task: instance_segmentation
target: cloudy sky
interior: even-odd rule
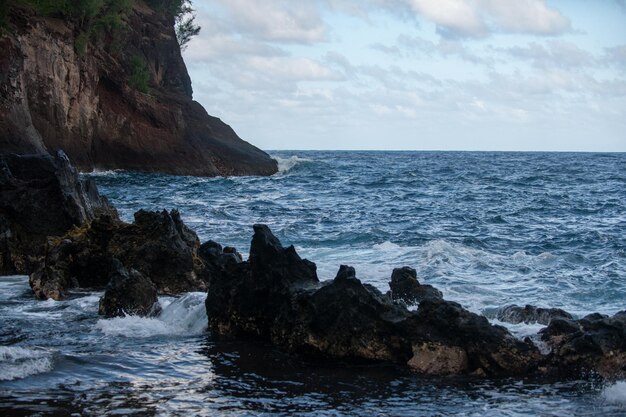
[[[195,97],[208,111],[231,125],[244,139],[264,149],[543,150],[626,151],[626,0],[194,0],[202,33],[192,41],[184,54],[193,83]]]

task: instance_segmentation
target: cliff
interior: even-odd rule
[[[0,153],[54,153],[61,148],[80,170],[107,169],[122,169],[202,176],[229,175],[270,175],[277,171],[277,164],[267,154],[239,138],[233,130],[219,119],[208,115],[202,106],[192,99],[192,87],[174,30],[174,16],[162,10],[157,11],[142,0],[134,0],[130,9],[121,18],[121,30],[102,29],[97,36],[86,36],[78,21],[35,12],[26,2],[12,2],[5,20],[5,27],[0,41]]]

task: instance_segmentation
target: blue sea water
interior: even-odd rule
[[[203,178],[109,171],[89,174],[128,222],[139,208],[155,210],[178,208],[184,221],[204,240],[210,239],[248,251],[254,223],[267,223],[284,244],[293,244],[301,255],[315,262],[321,279],[332,279],[341,263],[355,266],[359,278],[385,291],[393,268],[407,265],[416,269],[419,281],[441,288],[445,298],[457,301],[472,311],[488,314],[508,304],[560,307],[578,316],[597,311],[608,315],[626,309],[626,154],[554,153],[420,152],[280,152],[271,153],[279,160],[280,172],[272,177]],[[207,332],[202,293],[192,293],[176,298],[161,298],[165,307],[160,317],[151,319],[132,317],[104,320],[97,317],[98,292],[79,292],[62,302],[32,300],[26,277],[0,277],[0,414],[7,415],[478,415],[530,416],[626,415],[626,381],[572,381],[445,379],[421,378],[394,367],[309,363],[262,344],[220,339]],[[536,335],[540,325],[507,325],[519,337]]]

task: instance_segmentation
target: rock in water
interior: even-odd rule
[[[135,214],[135,223],[128,224],[107,216],[98,217],[87,225],[73,230],[61,238],[49,240],[46,249],[46,255],[30,278],[30,283],[36,297],[42,299],[62,299],[69,289],[77,287],[103,288],[109,281],[109,275],[116,270],[113,260],[118,259],[125,268],[136,270],[153,282],[160,293],[167,294],[176,294],[189,291],[207,291],[208,283],[202,279],[207,275],[203,271],[205,266],[198,256],[199,241],[196,234],[185,226],[176,210],[157,212],[140,211]]]
[[[435,288],[429,285],[423,285],[418,282],[415,269],[409,267],[395,268],[392,273],[391,280],[389,284],[391,291],[391,295],[394,300],[400,300],[410,305],[417,304],[426,299],[442,299],[442,293]]]
[[[134,315],[145,316],[157,314],[160,309],[158,302],[156,286],[147,278],[139,272],[133,269],[128,272],[116,258],[113,262],[113,270],[109,277],[109,283],[103,296],[100,300],[98,313],[107,317],[113,317],[129,315]]]
[[[573,319],[573,316],[564,310],[556,308],[543,308],[530,305],[522,307],[515,305],[511,305],[498,310],[495,315],[498,320],[514,324],[523,323],[529,324],[536,323],[547,325],[555,318],[568,319]]]
[[[0,275],[13,274],[26,274],[31,272],[34,258],[43,255],[47,236],[62,236],[73,227],[83,225],[102,213],[117,219],[117,213],[104,196],[100,196],[92,180],[81,179],[63,152],[58,152],[55,157],[44,155],[0,155]]]
[[[492,326],[485,318],[464,310],[460,305],[433,297],[423,299],[417,312],[410,311],[373,287],[360,281],[352,267],[342,265],[332,282],[318,283],[314,263],[300,258],[293,247],[284,248],[267,226],[255,225],[249,260],[233,265],[213,280],[206,301],[209,328],[219,333],[260,338],[292,351],[312,355],[345,360],[383,360],[405,365],[417,372],[431,375],[452,374],[509,375],[526,373],[540,362],[540,355],[533,343],[516,340],[504,327]]]
[[[238,137],[232,128],[217,118],[209,115],[201,105],[192,99],[191,81],[181,54],[174,27],[175,20],[168,7],[150,8],[150,2],[132,1],[130,11],[116,14],[119,29],[106,30],[106,42],[101,41],[98,26],[84,27],[91,23],[60,12],[53,18],[36,14],[36,9],[26,2],[10,1],[7,28],[0,35],[0,147],[5,152],[28,153],[54,152],[63,148],[80,170],[107,169],[122,169],[202,176],[231,175],[270,175],[277,172],[277,163],[264,152]]]
[[[578,320],[563,318],[554,318],[547,327],[541,331],[542,338],[551,348],[550,358],[552,366],[562,373],[577,377],[584,371],[594,371],[607,378],[626,378],[626,311],[622,311],[611,317],[595,313]]]

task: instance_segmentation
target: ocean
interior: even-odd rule
[[[320,280],[333,279],[341,263],[355,267],[358,278],[386,292],[393,267],[415,267],[420,282],[432,285],[473,312],[490,315],[498,308],[512,304],[562,308],[580,318],[593,311],[611,315],[626,308],[626,154],[560,153],[284,151],[270,153],[279,160],[280,172],[270,177],[202,178],[113,171],[87,173],[128,222],[138,209],[178,209],[185,223],[197,232],[201,241],[212,240],[235,247],[246,257],[254,223],[267,223],[284,245],[293,244],[300,255],[316,263]],[[603,381],[588,375],[579,380],[424,378],[388,364],[362,365],[338,363],[313,363],[261,343],[215,337],[206,331],[205,294],[191,293],[176,297],[161,297],[164,310],[158,318],[128,317],[102,320],[96,313],[100,292],[80,290],[63,301],[34,301],[25,276],[0,277],[0,415],[112,415],[147,416],[175,415],[278,416],[298,415],[419,416],[451,415],[474,416],[621,416],[626,414],[626,381]],[[494,320],[520,337],[536,338],[541,325],[511,325]]]

